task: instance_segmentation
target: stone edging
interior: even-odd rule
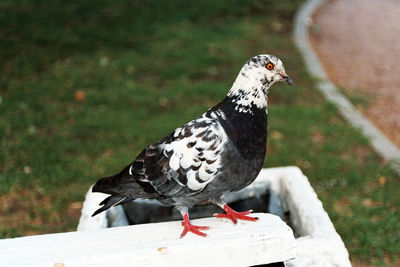
[[[298,11],[295,18],[294,27],[294,40],[302,55],[309,72],[316,78],[318,78],[317,87],[328,100],[335,104],[343,117],[354,127],[360,130],[370,141],[372,146],[375,150],[385,161],[390,162],[391,167],[400,175],[400,149],[392,142],[372,123],[359,112],[358,112],[354,106],[338,89],[329,79],[322,65],[314,51],[309,41],[308,31],[308,27],[311,22],[311,18],[317,8],[328,0],[307,0]]]

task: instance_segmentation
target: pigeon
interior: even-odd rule
[[[252,221],[257,221],[255,217],[248,216],[252,211],[237,212],[229,207],[222,199],[223,194],[241,189],[253,182],[261,170],[266,153],[268,115],[267,104],[269,88],[276,82],[281,81],[289,85],[293,85],[292,79],[286,74],[282,61],[274,55],[264,54],[253,57],[244,64],[226,97],[219,103],[197,118],[176,129],[160,141],[143,149],[132,163],[123,168],[118,174],[99,179],[93,187],[91,191],[109,194],[100,204],[100,208],[94,212],[93,216],[114,206],[126,203],[138,198],[155,199],[167,206],[173,206],[181,213],[183,220],[182,224],[183,228],[182,237],[189,231],[205,238],[206,234],[200,230],[207,230],[208,226],[200,226],[192,225],[189,219],[189,209],[195,205],[214,204],[224,210],[225,214],[214,214],[219,218],[227,218],[236,223],[238,219]]]

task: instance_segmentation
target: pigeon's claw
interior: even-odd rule
[[[200,236],[205,237],[208,235],[198,230],[207,230],[210,228],[207,226],[199,226],[193,225],[191,224],[187,213],[183,216],[183,220],[184,220],[181,224],[184,228],[184,229],[180,237],[181,238],[182,238],[188,233],[186,232],[191,232],[195,234]]]
[[[235,225],[237,223],[237,219],[251,221],[256,221],[259,219],[256,217],[245,216],[252,212],[252,210],[241,212],[237,212],[229,207],[229,206],[225,204],[223,208],[226,213],[227,214],[214,214],[215,217],[220,218],[230,218]]]

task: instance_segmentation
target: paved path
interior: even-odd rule
[[[400,148],[400,0],[335,0],[328,1],[319,8],[313,18],[313,25],[310,35],[311,42],[330,79],[338,86],[346,89],[350,95],[360,92],[372,98],[366,107],[358,107],[361,112],[370,120],[393,142]]]
[[[298,11],[295,18],[294,29],[294,39],[305,61],[306,66],[310,73],[317,79],[316,86],[326,98],[337,106],[340,114],[354,127],[359,129],[370,141],[372,146],[382,158],[389,163],[400,176],[400,149],[391,141],[369,120],[358,111],[354,106],[329,79],[323,66],[311,45],[309,35],[309,25],[312,24],[312,17],[320,6],[322,8],[318,11],[321,13],[328,7],[323,4],[330,5],[340,1],[331,2],[327,0],[307,0]],[[361,74],[360,66],[357,68],[352,67],[358,63],[355,61],[345,62],[339,60],[339,71],[344,69],[348,72],[353,73],[356,69]],[[388,65],[390,56],[386,56],[380,61],[374,56],[370,57],[369,65],[373,66],[382,65]],[[384,121],[390,114],[399,115],[391,111],[397,107],[390,105],[386,105],[387,111],[380,110],[380,120]],[[336,57],[341,57],[346,60],[354,55],[350,54],[345,58],[341,53],[336,53]],[[369,99],[375,102],[371,106],[377,106],[377,97]],[[322,51],[329,56],[329,47]],[[391,123],[387,130],[394,127]],[[371,74],[377,70],[372,68]],[[353,12],[354,16],[357,16],[357,12]],[[340,43],[345,42],[349,40],[342,40]],[[352,10],[358,10],[354,6]],[[362,50],[361,48],[354,51]],[[397,95],[396,91],[393,95]],[[393,132],[397,135],[397,131]],[[338,21],[339,18],[333,21]],[[313,26],[314,30],[317,27]],[[314,38],[319,38],[315,35]],[[380,89],[375,90],[380,92]]]

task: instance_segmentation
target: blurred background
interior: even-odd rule
[[[176,128],[197,116],[223,99],[246,60],[255,55],[266,53],[274,54],[284,61],[287,73],[293,78],[296,86],[275,85],[270,91],[269,104],[269,138],[265,167],[292,165],[299,166],[308,177],[350,252],[352,262],[360,266],[393,265],[399,260],[400,248],[400,182],[395,174],[370,147],[367,140],[340,117],[335,106],[327,102],[316,89],[292,40],[292,29],[294,14],[303,1],[256,0],[246,1],[233,0],[188,2],[183,0],[113,1],[19,1],[0,1],[0,238],[4,238],[76,230],[85,193],[98,178],[115,173],[134,159],[143,147],[158,140]]]

